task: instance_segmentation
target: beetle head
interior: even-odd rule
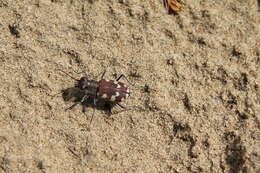
[[[78,79],[77,87],[78,87],[82,90],[88,88],[90,84],[90,79],[89,81],[88,77],[81,77],[79,81]]]

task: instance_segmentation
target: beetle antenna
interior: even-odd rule
[[[87,75],[86,71],[82,70],[84,71],[79,72],[72,68],[71,68],[74,73],[79,74],[84,74],[86,77]]]
[[[79,81],[79,80],[75,78],[66,72],[60,69],[57,69],[62,72],[71,78],[77,81]]]
[[[64,93],[63,89],[62,91],[57,93],[53,95],[50,95],[52,99],[58,95]]]

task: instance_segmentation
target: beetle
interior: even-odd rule
[[[117,105],[124,109],[128,109],[127,107],[120,104],[120,102],[124,101],[126,99],[130,96],[130,91],[128,87],[123,83],[119,81],[121,78],[125,78],[129,85],[133,86],[133,87],[146,90],[148,86],[142,86],[136,85],[130,82],[127,77],[123,74],[122,74],[115,80],[108,80],[103,78],[107,70],[104,71],[101,75],[101,80],[97,80],[91,79],[86,75],[80,78],[79,80],[71,76],[67,73],[61,70],[59,71],[61,71],[72,78],[73,79],[77,81],[75,85],[75,88],[79,89],[82,94],[78,101],[68,108],[65,110],[71,109],[77,105],[82,103],[87,100],[90,99],[94,102],[94,109],[93,114],[91,120],[91,122],[95,111],[95,107],[97,106],[97,101],[101,101],[109,106],[109,113],[111,113],[111,109],[112,105]],[[83,110],[85,113],[85,105]]]
[[[130,96],[130,92],[126,85],[123,83],[118,81],[123,77],[127,78],[123,75],[120,75],[115,81],[113,80],[109,80],[101,78],[102,79],[98,81],[91,79],[90,79],[86,76],[80,78],[80,79],[76,85],[80,90],[84,91],[84,95],[81,101],[80,100],[81,103],[89,97],[94,99],[94,105],[96,101],[97,100],[101,100],[114,103],[120,106],[121,107],[125,107],[119,104],[119,103],[123,101],[129,97]]]

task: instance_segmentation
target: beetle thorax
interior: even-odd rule
[[[82,77],[79,81],[78,83],[78,87],[82,90],[84,90],[85,93],[89,95],[95,96],[97,91],[98,85],[98,83],[94,80],[90,80],[86,77]]]

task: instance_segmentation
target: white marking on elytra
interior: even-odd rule
[[[117,84],[116,88],[121,88],[121,85]]]
[[[124,98],[122,96],[121,101],[124,101]]]
[[[116,99],[116,96],[114,95],[112,95],[110,100],[113,101],[117,100]]]
[[[128,88],[126,91],[128,94],[130,92]]]
[[[129,97],[129,94],[126,94],[126,98]]]
[[[107,98],[107,94],[103,94],[101,97],[101,98],[106,99]]]
[[[116,92],[116,97],[118,97],[120,95],[119,92]]]

